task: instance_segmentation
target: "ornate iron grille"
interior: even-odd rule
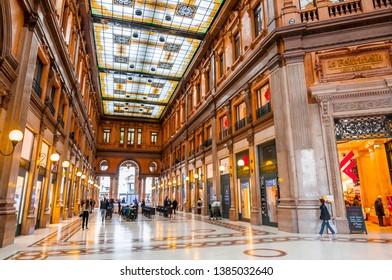
[[[336,136],[337,140],[351,140],[362,139],[383,138],[387,138],[392,137],[392,115],[380,115],[376,116],[369,116],[348,118],[338,119],[335,120],[335,128]]]

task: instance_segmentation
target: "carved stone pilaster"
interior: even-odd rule
[[[60,132],[57,131],[57,129],[54,133],[53,144],[53,146],[57,146],[56,145],[59,140],[60,136]]]
[[[232,121],[231,104],[229,100],[225,105],[226,110],[226,114],[228,121],[228,134],[231,134],[232,132]]]
[[[245,90],[244,96],[244,100],[246,105],[247,114],[246,119],[247,117],[247,123],[251,123],[252,121],[252,116],[251,111],[252,113],[251,102],[251,97],[250,84],[247,84]]]
[[[43,134],[44,132],[48,127],[47,122],[43,119],[41,119],[40,128],[40,134]]]
[[[33,31],[35,28],[37,24],[39,18],[37,13],[33,12],[26,12],[24,16],[24,26],[28,28],[29,31]]]
[[[250,147],[254,145],[254,133],[250,131],[246,138],[248,142]]]
[[[2,108],[6,110],[8,109],[8,104],[10,100],[12,95],[10,91],[6,85],[2,82],[0,80],[0,108]]]

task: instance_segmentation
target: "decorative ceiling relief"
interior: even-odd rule
[[[223,1],[216,0],[198,1],[167,1],[160,0],[154,1],[120,0],[90,0],[99,76],[104,111],[105,115],[127,116],[136,117],[159,119],[197,50]]]

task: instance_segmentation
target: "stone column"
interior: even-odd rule
[[[271,79],[272,104],[274,109],[274,119],[277,143],[277,155],[279,176],[281,180],[280,185],[280,203],[278,207],[278,222],[279,230],[291,232],[308,233],[315,232],[317,225],[319,208],[318,210],[319,187],[317,182],[316,162],[311,139],[312,135],[305,78],[304,62],[300,60],[301,54],[293,53],[287,53],[287,61],[296,58],[298,59],[287,65],[272,72]],[[299,43],[295,37],[292,42],[288,42],[288,46],[293,46]]]
[[[117,178],[115,175],[110,177],[110,184],[109,195],[108,199],[115,198],[118,196],[118,189]],[[136,184],[135,185],[136,187]]]
[[[9,132],[14,129],[18,129],[24,132],[32,89],[32,83],[37,56],[38,42],[34,37],[34,30],[38,19],[37,14],[33,13],[29,14],[25,13],[25,25],[20,35],[19,48],[18,74],[15,81],[7,94],[7,111],[1,114],[3,119],[0,137],[0,145],[2,152],[7,153],[12,149],[12,145],[8,137]],[[16,227],[16,211],[14,204],[15,187],[17,182],[22,144],[18,144],[15,149],[14,153],[10,156],[5,157],[0,154],[0,247],[6,246],[14,242]],[[10,13],[8,6],[4,4],[5,13]],[[6,65],[10,61],[4,62],[2,64]],[[11,73],[13,68],[9,68]]]
[[[254,138],[253,131],[252,133],[248,135],[247,139],[249,144],[249,161],[250,175],[251,197],[251,213],[250,221],[252,225],[261,225],[262,223],[261,209],[261,205],[258,204],[260,194],[258,180],[256,180],[256,176],[255,165],[256,161],[255,160],[257,153],[255,150],[254,142]]]

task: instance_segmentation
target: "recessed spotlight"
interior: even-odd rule
[[[160,42],[165,42],[165,38],[162,36],[160,36],[159,39]]]
[[[135,67],[134,64],[131,64],[129,67],[133,69]]]
[[[134,32],[132,36],[135,38],[138,38],[139,36],[140,35],[136,32]]]
[[[140,10],[136,10],[135,13],[137,16],[141,16],[142,15],[142,11]]]
[[[142,112],[144,110],[142,108],[138,110]]]
[[[143,107],[146,105],[142,104],[140,105]]]
[[[153,67],[152,66],[151,71],[156,71],[156,69],[157,68]]]
[[[169,15],[166,15],[165,18],[166,21],[171,21],[172,19],[173,18]]]

